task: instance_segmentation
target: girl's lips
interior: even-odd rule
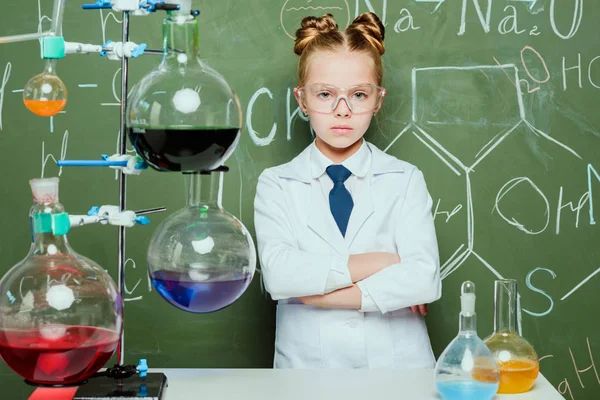
[[[352,128],[348,127],[337,126],[330,129],[334,132],[334,133],[343,135],[344,134],[348,134],[352,132],[353,130]]]

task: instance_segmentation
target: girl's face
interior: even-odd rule
[[[317,84],[334,86],[338,88],[348,88],[359,85],[366,84],[377,85],[373,61],[366,53],[354,51],[340,50],[333,52],[320,51],[312,55],[308,66],[306,86]],[[297,93],[296,98],[303,112],[308,113],[312,127],[317,137],[317,144],[328,148],[334,152],[340,152],[358,143],[362,143],[361,139],[369,126],[373,116],[379,109],[381,105],[369,112],[352,112],[343,98],[336,104],[333,112],[326,113],[322,112],[317,112],[307,107]],[[362,94],[346,93],[351,102],[355,98],[359,99]],[[331,93],[319,94],[320,97],[331,98]]]

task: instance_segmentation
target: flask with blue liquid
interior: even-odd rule
[[[256,268],[256,256],[254,243],[248,230],[238,219],[224,209],[219,198],[222,172],[190,174],[189,198],[186,207],[174,213],[163,221],[153,235],[148,250],[149,275],[156,290],[168,303],[182,310],[194,313],[208,313],[220,310],[232,304],[244,293],[250,284]]]
[[[457,336],[442,353],[436,364],[435,373],[437,389],[444,400],[491,400],[498,390],[500,377],[498,365],[493,355],[486,345],[477,335],[475,305],[475,286],[473,282],[467,281],[462,284],[461,291],[461,309],[459,323],[459,332]]]

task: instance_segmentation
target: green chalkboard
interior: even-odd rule
[[[590,0],[394,0],[286,0],[252,1],[224,0],[216,2],[194,1],[194,7],[201,10],[200,25],[202,58],[225,76],[238,93],[244,110],[243,138],[230,161],[224,184],[223,205],[253,231],[253,201],[257,179],[263,169],[289,160],[313,140],[307,123],[300,118],[292,95],[297,59],[293,52],[291,35],[304,15],[331,12],[343,27],[359,13],[375,10],[387,26],[384,82],[389,94],[366,138],[387,152],[417,165],[424,172],[433,201],[444,279],[443,299],[431,306],[427,321],[437,356],[457,331],[459,285],[468,278],[477,283],[480,336],[487,336],[493,329],[493,281],[496,276],[516,278],[520,286],[523,335],[533,343],[541,359],[541,371],[567,399],[600,398],[600,381],[591,366],[600,355],[599,325],[593,314],[598,302],[600,256],[597,201],[600,184],[599,134],[600,59],[598,22],[600,5]],[[0,150],[1,192],[0,274],[21,259],[28,249],[29,178],[41,176],[44,157],[91,158],[115,152],[118,132],[118,63],[95,56],[69,56],[58,63],[58,72],[70,91],[66,112],[51,119],[34,117],[23,107],[19,91],[30,77],[42,71],[38,42],[0,45]],[[152,365],[166,367],[270,367],[272,362],[274,333],[274,306],[261,288],[259,273],[241,300],[221,312],[202,316],[176,311],[149,289],[145,268],[146,247],[153,230],[167,215],[185,205],[186,182],[183,176],[150,171],[128,180],[128,209],[167,206],[169,211],[152,217],[152,226],[127,230],[127,257],[136,262],[127,263],[126,362],[145,356]],[[69,212],[82,213],[93,205],[118,204],[118,186],[113,171],[101,169],[63,169],[61,176],[61,200]],[[68,1],[63,31],[68,41],[100,44],[108,39],[119,41],[120,25],[110,12],[82,11],[79,2]],[[90,225],[70,233],[71,246],[116,274],[117,228]],[[51,1],[19,0],[3,1],[0,35],[37,32],[39,21],[47,29]],[[131,18],[132,40],[159,49],[162,15]],[[158,57],[145,56],[130,62],[130,82],[136,82],[157,64]],[[29,391],[9,369],[0,365],[0,382],[22,396]],[[50,159],[45,165],[44,176],[55,176],[60,172]]]

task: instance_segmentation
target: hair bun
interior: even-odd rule
[[[353,29],[361,33],[364,38],[383,55],[385,51],[384,41],[385,35],[385,28],[378,16],[375,13],[370,12],[359,15],[347,29]]]
[[[325,16],[319,17],[310,16],[303,19],[301,23],[301,28],[296,31],[296,36],[294,48],[294,52],[300,56],[305,49],[314,39],[320,35],[329,33],[330,32],[338,30],[338,26],[332,14],[326,14]]]

